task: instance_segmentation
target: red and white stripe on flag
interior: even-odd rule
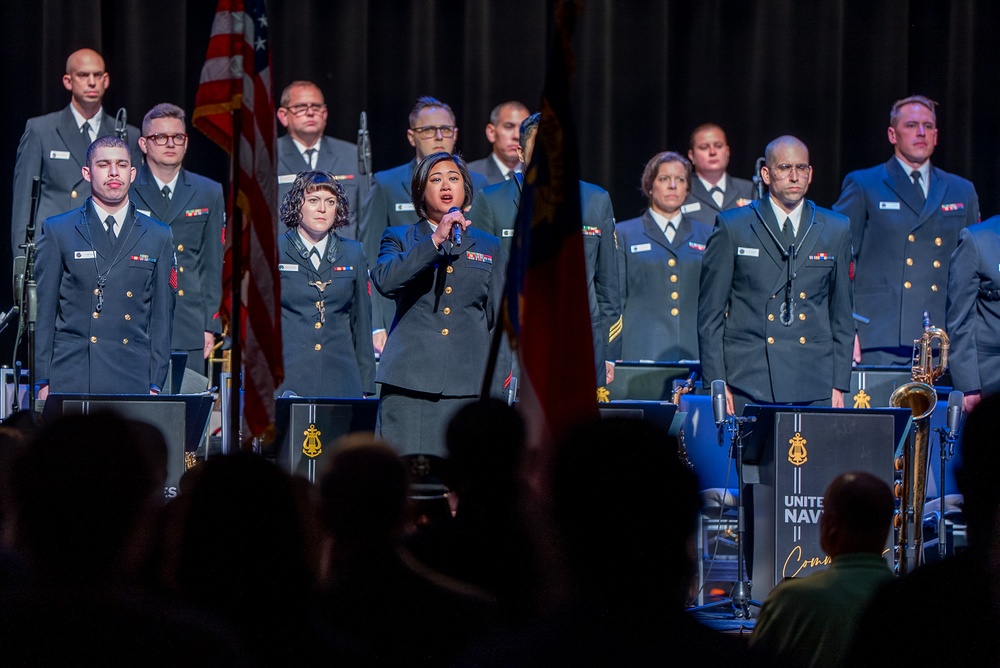
[[[253,435],[263,434],[274,421],[274,393],[283,376],[280,325],[280,300],[277,267],[276,227],[277,196],[274,109],[271,79],[271,60],[264,0],[219,0],[204,65],[201,74],[192,121],[194,126],[232,155],[239,140],[239,161],[238,188],[230,192],[230,212],[236,205],[242,213],[242,276],[232,276],[232,234],[227,235],[223,271],[224,291],[220,312],[227,321],[234,311],[231,304],[232,280],[240,280],[241,289],[240,326],[243,364],[244,416]]]

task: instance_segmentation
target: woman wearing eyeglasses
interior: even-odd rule
[[[503,256],[498,238],[471,227],[463,212],[472,203],[473,187],[468,169],[461,157],[440,151],[422,158],[414,171],[411,183],[412,202],[420,221],[408,226],[390,226],[384,231],[377,264],[371,277],[379,292],[395,302],[396,310],[375,380],[382,385],[377,432],[401,454],[444,454],[444,432],[448,421],[460,407],[476,399],[481,390],[492,332],[497,322],[503,283]]]
[[[649,208],[639,217],[617,224],[619,280],[623,312],[622,335],[622,359],[629,360],[673,361],[698,359],[697,317],[699,286],[702,259],[711,227],[681,214],[681,207],[690,191],[692,168],[688,160],[676,152],[661,152],[651,158],[644,169],[640,189],[649,200]]]
[[[339,184],[330,173],[310,171],[299,174],[281,203],[280,218],[288,230],[278,238],[278,265],[281,283],[282,332],[285,379],[277,392],[292,392],[296,395],[355,398],[374,394],[374,354],[371,338],[371,306],[368,288],[367,263],[361,243],[340,237],[336,230],[347,225],[350,214],[347,197]]]

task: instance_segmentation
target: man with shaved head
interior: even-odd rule
[[[820,545],[832,561],[827,569],[808,577],[787,579],[770,592],[751,638],[751,647],[786,665],[809,667],[839,666],[851,643],[861,614],[879,586],[892,580],[892,574],[884,556],[894,509],[894,499],[888,483],[865,471],[840,474],[825,491],[823,514],[820,519]]]
[[[850,233],[848,218],[817,206],[804,197],[812,178],[808,147],[794,136],[781,136],[767,145],[761,178],[768,187],[769,197],[746,206],[720,212],[706,247],[702,267],[698,313],[699,347],[705,380],[725,379],[727,412],[739,414],[746,403],[843,407],[843,392],[849,390],[854,329],[852,319],[849,271]]]
[[[95,50],[84,48],[74,52],[68,57],[62,83],[71,94],[70,104],[62,110],[28,120],[18,148],[14,173],[11,239],[14,257],[24,253],[17,248],[25,242],[25,232],[30,217],[32,179],[39,176],[41,188],[37,207],[36,227],[46,218],[82,206],[91,193],[90,185],[82,176],[82,168],[86,166],[86,152],[91,142],[98,137],[115,134],[115,116],[107,113],[102,106],[103,96],[110,82],[103,58]],[[133,165],[141,164],[142,155],[138,147],[139,131],[135,126],[126,126]]]
[[[524,167],[518,151],[521,124],[530,113],[523,103],[516,101],[509,101],[497,105],[490,114],[490,120],[485,129],[486,136],[492,147],[491,153],[482,159],[473,161],[468,164],[470,170],[484,175],[489,185],[500,183],[515,177],[516,173],[522,172]]]

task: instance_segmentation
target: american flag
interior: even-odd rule
[[[239,164],[233,175],[236,187],[230,189],[230,212],[236,205],[242,214],[241,275],[233,276],[233,234],[227,235],[223,271],[224,291],[220,312],[226,321],[239,312],[243,367],[244,415],[252,435],[262,435],[274,422],[274,393],[283,376],[280,328],[280,304],[276,241],[276,173],[274,109],[271,81],[271,60],[264,0],[219,0],[197,94],[192,124],[231,155],[237,152]],[[241,299],[234,312],[231,296],[233,281],[239,282]]]
[[[508,269],[504,316],[510,340],[516,344],[521,365],[521,408],[525,415],[531,444],[544,448],[580,421],[597,415],[597,396],[583,244],[578,154],[569,93],[573,59],[571,36],[579,9],[578,0],[555,0],[548,5],[555,17],[555,33],[549,57],[541,103],[541,118],[519,208]]]

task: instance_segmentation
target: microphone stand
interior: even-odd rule
[[[720,447],[723,440],[723,429],[727,430],[730,436],[730,455],[735,452],[738,490],[736,543],[737,547],[737,580],[728,598],[688,609],[692,612],[699,612],[731,605],[734,619],[750,619],[750,605],[760,608],[762,604],[751,597],[751,583],[746,572],[745,561],[745,533],[746,529],[744,499],[744,487],[745,483],[743,458],[745,445],[744,441],[748,433],[744,433],[744,425],[756,422],[756,417],[746,417],[728,416],[719,428]]]
[[[953,457],[955,444],[957,440],[957,434],[946,427],[935,427],[934,431],[938,432],[940,439],[939,449],[940,453],[940,471],[938,489],[939,508],[938,513],[938,555],[941,560],[947,558],[947,542],[945,509],[946,463]]]
[[[33,409],[35,400],[35,328],[37,317],[37,286],[34,273],[35,247],[35,236],[37,205],[40,193],[40,177],[34,176],[32,183],[31,201],[29,217],[26,227],[25,242],[20,248],[24,249],[24,256],[15,258],[14,287],[15,306],[13,311],[19,314],[18,327],[14,348],[15,358],[15,390],[11,407],[11,415],[22,409],[18,400],[22,362],[16,360],[20,339],[26,332],[28,368],[28,403],[29,411]],[[19,260],[23,260],[23,265],[18,269]]]
[[[764,185],[761,177],[760,172],[766,161],[764,157],[762,157],[757,159],[755,166],[755,171],[752,178],[754,197],[755,200],[762,200],[764,197]]]

